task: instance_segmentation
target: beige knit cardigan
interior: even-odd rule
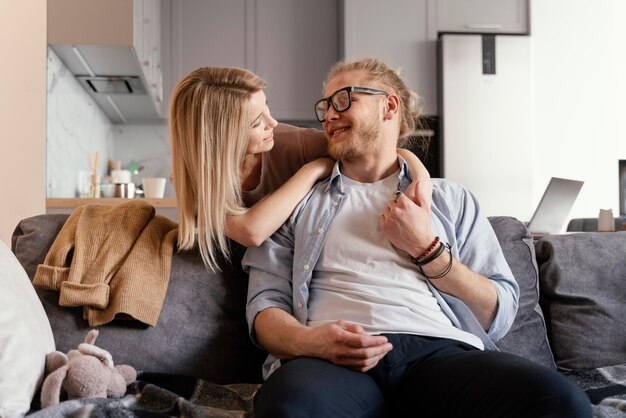
[[[154,207],[141,200],[133,200],[116,206],[96,205],[87,205],[76,208],[67,220],[52,245],[43,263],[38,266],[33,282],[34,286],[60,291],[59,305],[67,307],[84,306],[83,316],[92,327],[104,324],[117,318],[126,319],[130,317],[152,326],[156,325],[166,293],[170,274],[172,253],[177,233],[177,224],[161,215],[156,215]]]

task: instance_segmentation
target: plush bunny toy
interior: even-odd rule
[[[45,376],[41,392],[41,408],[60,403],[62,388],[67,394],[69,399],[94,398],[104,398],[109,397],[120,398],[125,394],[127,385],[136,380],[137,372],[133,367],[126,365],[114,366],[110,353],[94,345],[99,332],[95,330],[90,330],[86,337],[84,343],[80,344],[77,350],[70,350],[67,355],[58,351],[47,354]]]

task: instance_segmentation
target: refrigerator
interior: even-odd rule
[[[443,177],[464,184],[474,193],[487,216],[506,215],[527,221],[532,216],[532,186],[533,180],[532,165],[533,145],[531,62],[531,46],[529,37],[520,35],[468,34],[440,34],[438,40],[438,109],[440,121],[440,163]]]

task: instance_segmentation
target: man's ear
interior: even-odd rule
[[[385,104],[384,115],[384,120],[388,120],[392,119],[394,115],[398,113],[399,107],[399,98],[394,94],[389,94],[386,98]]]

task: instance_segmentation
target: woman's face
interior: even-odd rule
[[[258,91],[251,96],[249,104],[249,111],[250,119],[248,144],[246,154],[257,154],[271,150],[274,144],[273,135],[273,130],[277,125],[277,121],[271,117],[269,109],[267,105],[267,100],[263,91]]]

